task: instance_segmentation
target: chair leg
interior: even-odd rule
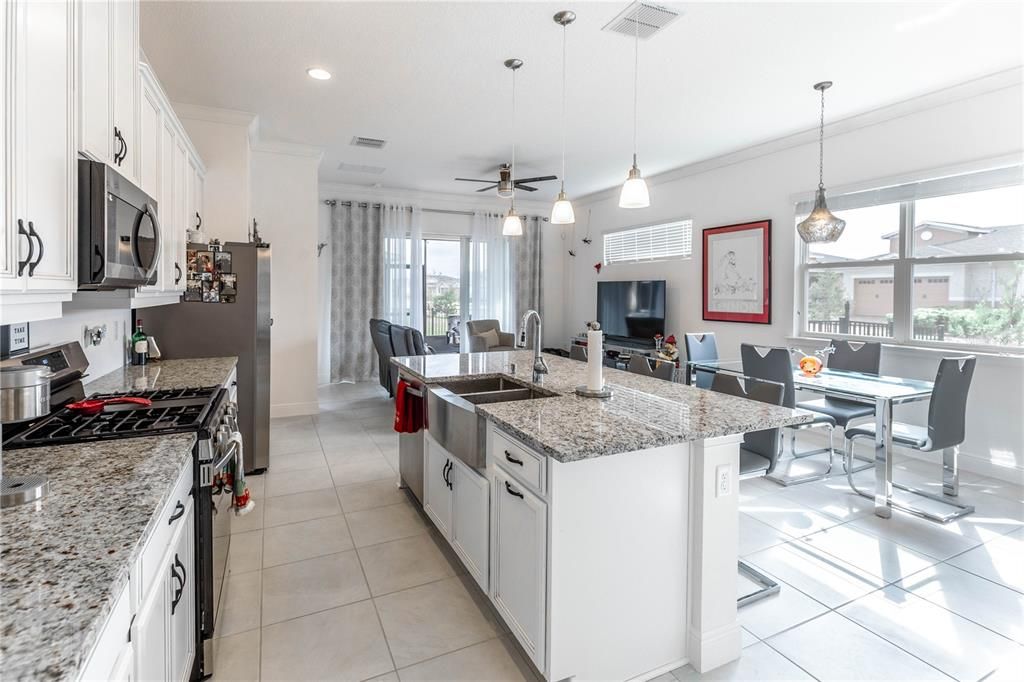
[[[777,593],[780,591],[780,585],[741,559],[738,563],[738,571],[762,587],[758,590],[737,599],[737,608],[741,608],[749,604]]]
[[[943,449],[943,494],[947,496],[956,497],[959,491],[958,460],[958,446]]]
[[[809,474],[802,476],[787,476],[772,474],[766,475],[767,479],[784,486],[794,485],[822,480],[829,477],[833,468],[834,454],[833,436],[835,427],[829,426],[829,447],[796,454],[796,429],[790,429],[791,455],[788,461],[793,461],[816,454],[827,452],[829,456],[826,469],[822,472]]]

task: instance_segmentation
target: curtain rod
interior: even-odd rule
[[[341,201],[334,199],[327,199],[322,202],[331,207],[339,205],[346,206],[351,206],[355,205],[361,207],[381,208],[385,204],[378,203]],[[422,212],[441,214],[460,215],[471,216],[475,214],[473,211],[465,211],[445,209],[421,208]],[[502,214],[491,211],[483,211],[483,213],[496,215],[500,216]],[[545,223],[550,219],[541,216],[536,216]],[[411,211],[411,208],[405,209]],[[527,218],[532,216],[523,216]]]

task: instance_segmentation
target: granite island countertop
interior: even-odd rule
[[[585,383],[586,363],[544,353],[550,371],[538,386],[556,394],[552,397],[477,405],[478,412],[535,449],[561,462],[567,462],[703,439],[809,422],[812,414],[802,410],[779,407],[606,367],[604,371],[605,383],[614,390],[612,399],[601,400],[576,396],[574,388]],[[532,384],[533,351],[524,350],[492,353],[444,354],[391,358],[403,373],[428,385],[465,379],[505,376]]]
[[[162,509],[182,471],[191,464],[195,434],[179,434],[68,445],[6,450],[2,453],[5,476],[40,474],[49,477],[50,493],[38,502],[0,511],[0,680],[74,679],[85,662],[157,520],[155,515]],[[100,377],[85,386],[87,394],[143,388],[177,388],[224,383],[236,363],[235,357],[192,360],[170,360],[145,367],[126,367]]]

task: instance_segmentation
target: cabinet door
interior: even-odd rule
[[[0,168],[0,217],[3,227],[0,236],[0,291],[23,290],[24,280],[16,275],[17,263],[27,255],[27,242],[18,235],[14,210],[13,181],[14,175],[13,140],[9,136],[9,123],[12,119],[13,93],[10,89],[12,81],[8,74],[12,60],[7,46],[13,45],[14,3],[5,2],[0,7],[0,71],[3,79],[0,83],[0,158],[3,164]]]
[[[170,563],[175,566],[181,579],[168,578],[169,617],[168,678],[172,682],[185,682],[189,679],[195,654],[196,602],[197,598],[194,553],[194,506],[190,503],[189,508],[172,544]]]
[[[164,291],[176,291],[184,289],[184,240],[183,231],[178,228],[181,210],[180,201],[176,193],[180,191],[180,170],[177,165],[178,161],[177,149],[178,145],[177,133],[169,114],[165,114],[162,127],[161,156],[161,194],[160,215],[163,246]]]
[[[133,648],[131,644],[126,644],[122,649],[118,656],[110,673],[109,680],[112,682],[130,682],[135,679]]]
[[[200,177],[199,167],[195,157],[189,154],[187,158],[188,163],[186,177],[187,189],[186,187],[188,210],[186,218],[186,223],[190,229],[202,229],[202,208],[201,203],[202,199],[201,195],[202,189]]]
[[[494,503],[494,533],[492,574],[493,600],[521,644],[530,655],[538,669],[544,670],[546,590],[546,503],[496,467],[492,472]]]
[[[112,58],[113,44],[111,39],[114,29],[113,15],[114,3],[107,0],[80,3],[79,10],[78,54],[80,79],[79,86],[79,112],[80,148],[83,153],[94,160],[112,164],[113,133],[112,128],[113,115],[112,78]]]
[[[22,220],[26,228],[33,233],[34,256],[24,273],[31,274],[25,284],[28,289],[40,291],[77,291],[74,262],[77,234],[74,210],[75,189],[74,110],[75,102],[73,45],[74,33],[74,5],[68,0],[36,1],[20,0],[15,3],[14,48],[14,118],[13,122],[15,221]],[[18,232],[16,225],[7,228]]]
[[[140,176],[140,187],[156,201],[158,219],[162,229],[164,221],[164,211],[165,201],[163,193],[162,165],[162,143],[163,127],[161,106],[155,93],[144,84],[141,100],[139,159],[141,169]],[[161,254],[160,263],[157,268],[157,280],[155,284],[139,287],[141,292],[160,292],[165,288],[167,272],[163,264],[164,255],[167,245],[163,229],[159,233]]]
[[[169,594],[168,585],[170,581],[168,569],[167,576],[156,582],[144,597],[132,628],[132,641],[135,646],[135,679],[141,682],[149,682],[155,680],[167,680],[167,661]]]
[[[426,452],[424,470],[424,510],[445,537],[450,539],[452,524],[452,492],[449,484],[451,474],[449,472],[453,465],[446,451],[429,438],[425,438],[424,443]]]
[[[113,3],[113,20],[114,30],[111,36],[113,47],[113,124],[119,131],[123,142],[114,143],[122,150],[116,165],[118,172],[138,184],[140,139],[138,133],[139,89],[140,91],[138,0],[119,0]]]
[[[488,555],[490,526],[489,519],[489,484],[487,479],[459,461],[453,459],[453,473],[448,476],[453,482],[453,499],[452,544],[470,573],[486,593],[488,589]]]

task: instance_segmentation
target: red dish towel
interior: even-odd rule
[[[395,408],[394,431],[401,433],[416,433],[425,427],[424,402],[422,397],[414,394],[408,390],[410,386],[404,379],[400,379],[396,393]]]

